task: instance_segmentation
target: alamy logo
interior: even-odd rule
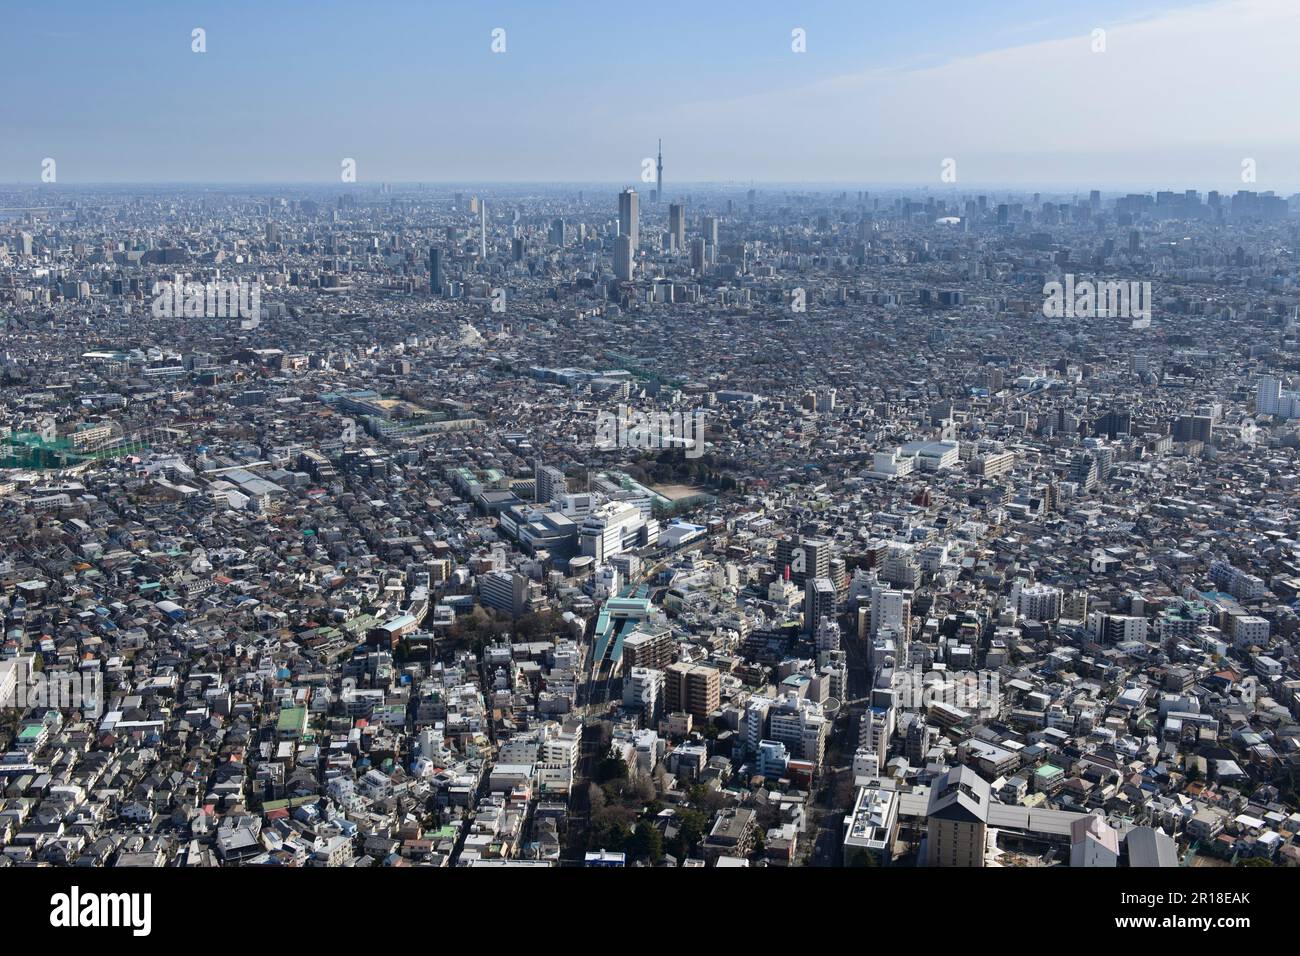
[[[1077,282],[1074,274],[1065,274],[1064,282],[1050,281],[1043,286],[1043,315],[1048,318],[1127,318],[1133,320],[1133,329],[1149,326],[1151,317],[1152,291],[1150,282],[1131,282],[1082,280]]]
[[[245,320],[247,327],[255,327],[260,319],[261,283],[229,280],[217,280],[203,283],[193,282],[167,282],[155,283],[151,290],[155,297],[152,303],[153,316],[161,318],[236,318]]]
[[[909,670],[895,671],[892,683],[899,705],[906,708],[925,709],[938,704],[976,712],[995,711],[1000,707],[1002,699],[999,674],[995,671],[938,671],[924,672],[917,666]]]
[[[50,926],[58,928],[101,927],[129,927],[136,937],[149,936],[151,931],[151,893],[121,893],[91,892],[83,893],[74,885],[69,893],[54,894],[51,898]]]
[[[616,448],[659,449],[682,447],[686,458],[697,458],[704,454],[705,416],[704,410],[697,410],[693,413],[656,411],[644,412],[633,410],[620,403],[615,414],[603,410],[597,415],[596,432],[596,444],[600,450],[612,450]]]
[[[24,712],[30,708],[52,708],[58,710],[81,709],[87,717],[97,717],[102,714],[104,701],[103,676],[96,671],[56,672],[50,673],[35,671],[27,674],[24,679],[16,683],[10,696],[0,700],[0,706],[12,707]]]

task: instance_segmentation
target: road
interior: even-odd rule
[[[574,773],[569,802],[568,830],[564,850],[561,856],[562,865],[579,866],[583,864],[590,824],[591,807],[588,797],[588,785],[591,781],[601,746],[602,730],[599,721],[584,723],[578,762]]]

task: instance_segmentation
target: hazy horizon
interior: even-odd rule
[[[1195,190],[1201,192],[1216,190],[1224,194],[1244,190],[1289,195],[1296,190],[1269,189],[1257,184],[1244,184],[1239,182],[1203,183],[1134,182],[1130,183],[1088,182],[964,182],[937,185],[933,182],[877,181],[756,180],[741,181],[683,181],[676,186],[683,192],[693,189],[801,189],[817,191],[852,190],[931,191],[941,196],[993,190],[1060,195],[1098,190],[1105,196],[1135,192]],[[370,182],[345,183],[322,180],[150,180],[146,181],[116,180],[48,184],[17,181],[0,181],[0,189],[27,189],[35,191],[88,190],[99,188],[169,189],[182,187],[224,189],[253,188],[297,188],[330,189],[375,193],[382,189],[415,189],[427,187],[438,189],[482,187],[593,188],[623,189],[630,186],[640,192],[652,191],[655,184],[626,180],[531,180],[482,179],[478,180],[390,180]]]
[[[43,160],[56,160],[58,184],[338,183],[341,160],[355,159],[357,183],[635,183],[662,138],[666,192],[694,182],[963,187],[1253,189],[1286,193],[1300,188],[1300,127],[1290,93],[1300,87],[1300,66],[1290,48],[1297,16],[1288,0],[1150,0],[1139,7],[1123,0],[1062,0],[1047,11],[1031,0],[1000,0],[977,10],[955,0],[933,3],[925,14],[826,0],[793,11],[780,2],[706,7],[668,0],[649,11],[574,1],[558,13],[515,2],[480,9],[406,2],[364,11],[340,0],[263,7],[241,0],[213,9],[187,8],[151,0],[119,8],[72,0],[46,8],[12,7],[0,45],[14,92],[0,104],[0,183],[40,184]],[[952,159],[956,183],[940,181],[943,161]],[[1246,159],[1255,162],[1253,182],[1240,177]],[[204,53],[193,52],[195,28],[202,28]]]

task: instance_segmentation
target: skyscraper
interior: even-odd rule
[[[638,198],[634,189],[628,188],[619,194],[619,228],[620,236],[625,236],[629,238],[631,246],[631,254],[635,257],[639,244],[639,227]]]
[[[617,278],[624,281],[628,281],[632,279],[634,264],[633,244],[631,238],[626,235],[620,235],[615,239],[614,256],[614,271]]]
[[[486,260],[487,251],[486,240],[486,200],[479,202],[480,224],[480,260]]]
[[[685,226],[684,207],[680,204],[674,203],[669,205],[669,233],[671,250],[679,252],[685,248]]]
[[[443,284],[442,267],[440,250],[436,247],[431,247],[429,251],[430,293],[434,295],[441,295],[443,290]]]
[[[691,267],[697,274],[702,275],[705,267],[706,245],[704,238],[697,237],[692,240],[690,252],[691,252]]]
[[[718,221],[716,217],[712,216],[705,216],[702,221],[702,230],[705,242],[711,246],[716,247],[718,240]]]

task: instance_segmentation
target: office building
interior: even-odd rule
[[[614,273],[617,279],[623,281],[632,281],[634,273],[635,252],[633,240],[628,235],[619,235],[614,242]]]
[[[444,291],[441,249],[431,246],[428,257],[430,274],[429,287],[430,293],[436,296],[442,295]]]
[[[682,252],[685,248],[685,222],[684,207],[678,203],[671,203],[669,207],[669,250],[675,252]]]
[[[639,247],[639,223],[638,196],[634,189],[628,188],[619,193],[619,236],[628,238],[631,257],[635,257]]]

